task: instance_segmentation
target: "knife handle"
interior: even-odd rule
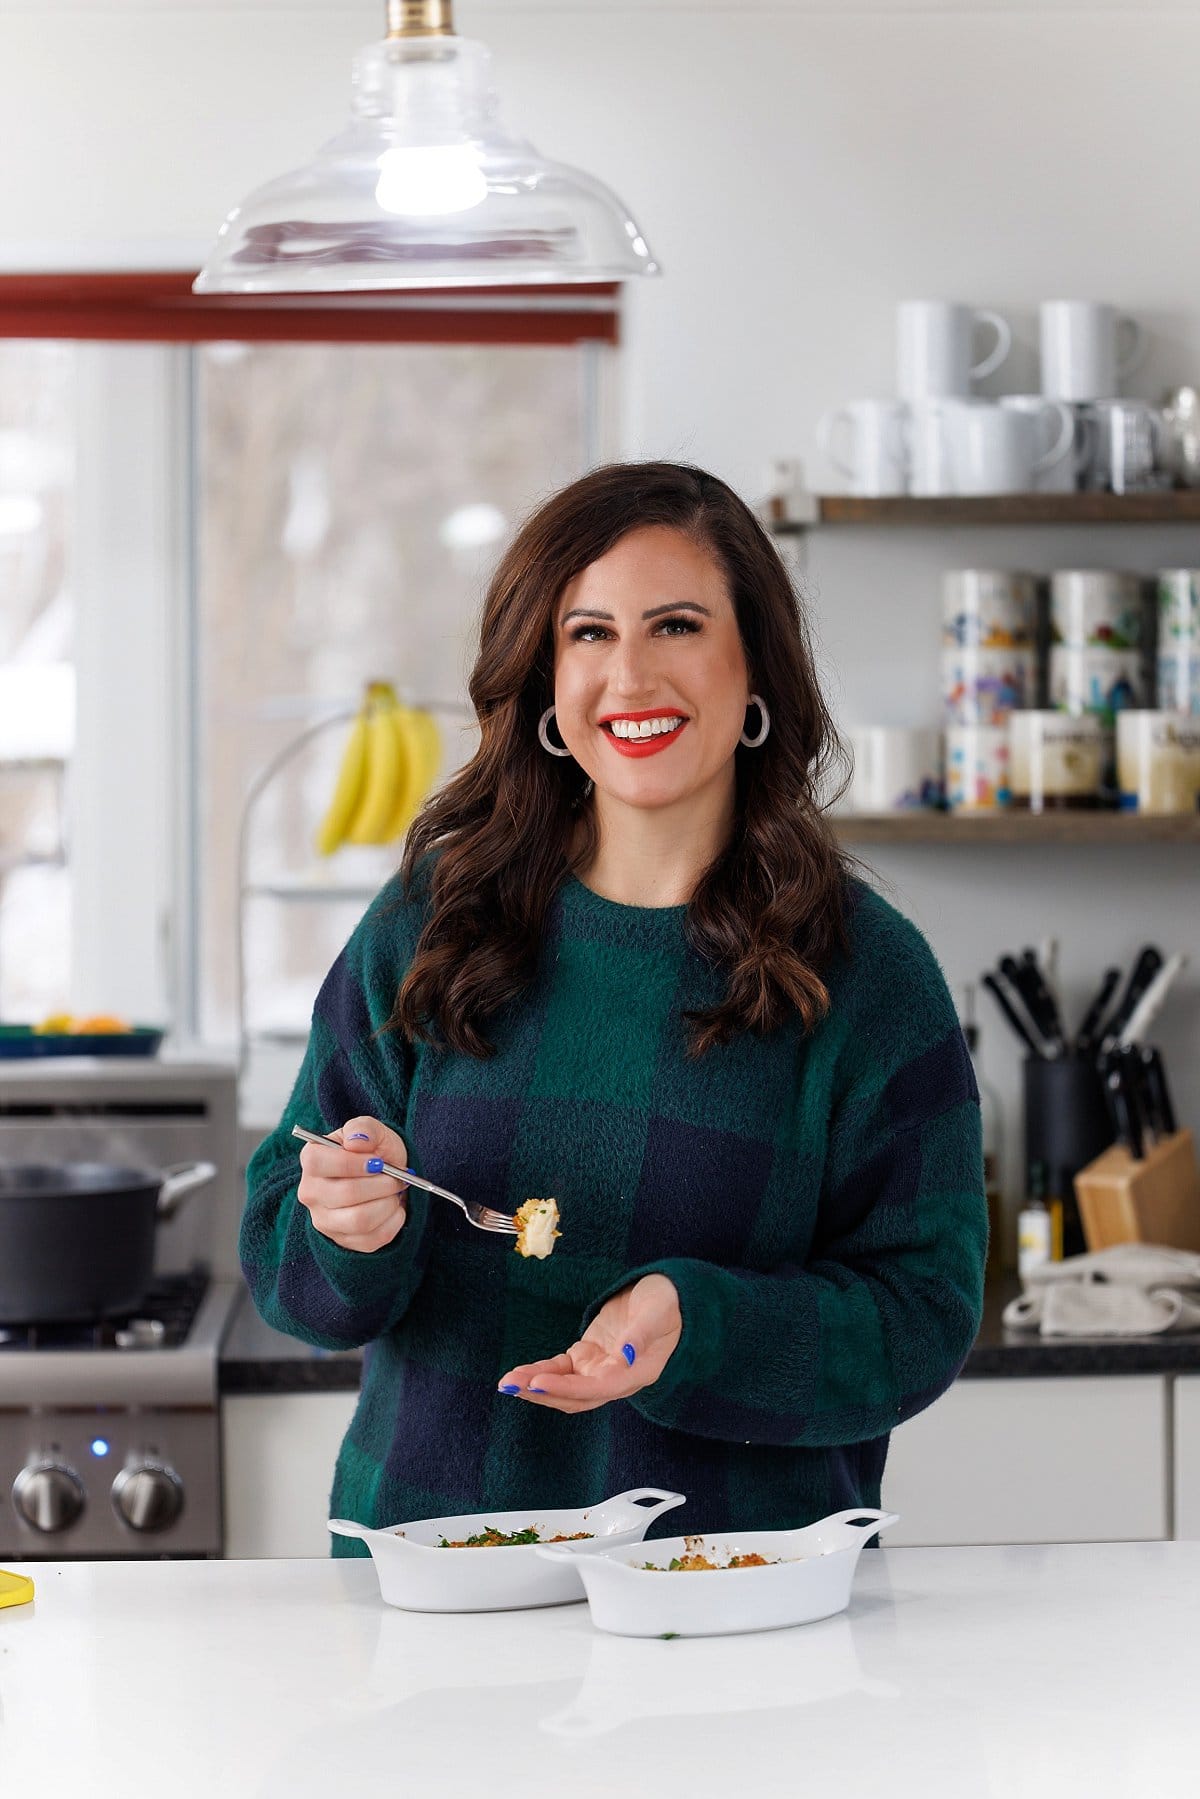
[[[1106,1087],[1111,1098],[1113,1115],[1117,1122],[1117,1138],[1128,1151],[1132,1159],[1140,1161],[1143,1157],[1143,1146],[1139,1124],[1134,1118],[1122,1068],[1114,1066],[1107,1076]]]
[[[1101,985],[1078,1028],[1075,1043],[1076,1054],[1084,1055],[1090,1052],[1099,1034],[1099,1026],[1105,1010],[1120,980],[1120,971],[1118,967],[1110,967],[1105,973]]]
[[[1011,1002],[1008,994],[994,974],[988,972],[982,976],[982,985],[990,992],[1014,1031],[1032,1054],[1039,1059],[1045,1059],[1045,1051],[1035,1039],[1032,1032]]]
[[[1157,1124],[1163,1134],[1172,1134],[1178,1129],[1161,1053],[1156,1046],[1142,1045],[1139,1052],[1145,1087],[1148,1093]]]
[[[1027,962],[1018,963],[1015,958],[1006,955],[999,960],[999,972],[1009,984],[1023,1005],[1037,1033],[1046,1044],[1045,1054],[1052,1058],[1060,1056],[1066,1047],[1057,1028],[1052,1006],[1048,1001],[1037,967]]]
[[[1118,1047],[1116,1057],[1122,1072],[1124,1087],[1136,1135],[1140,1134],[1144,1143],[1148,1134],[1151,1147],[1155,1146],[1163,1133],[1152,1097],[1148,1089],[1141,1057],[1134,1045]]]
[[[1115,1010],[1103,1027],[1104,1040],[1119,1039],[1137,1004],[1163,965],[1164,959],[1155,945],[1146,945],[1139,954],[1130,973],[1125,990]]]

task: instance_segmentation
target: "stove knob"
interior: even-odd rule
[[[176,1521],[183,1509],[184,1493],[182,1483],[172,1470],[160,1464],[145,1463],[125,1468],[115,1479],[112,1489],[113,1506],[124,1522],[136,1531],[152,1533],[167,1529]]]
[[[18,1474],[12,1489],[13,1505],[22,1519],[39,1532],[53,1534],[66,1530],[77,1521],[84,1511],[86,1500],[85,1490],[80,1480],[69,1468],[57,1463],[42,1462],[28,1465]]]

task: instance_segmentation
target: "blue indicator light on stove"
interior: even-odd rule
[[[110,1445],[108,1441],[98,1437],[91,1442],[91,1450],[94,1456],[102,1458],[108,1455],[110,1451]]]

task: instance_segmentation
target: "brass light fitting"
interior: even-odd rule
[[[405,38],[455,35],[452,13],[452,0],[387,0],[387,26],[386,37],[389,41]]]

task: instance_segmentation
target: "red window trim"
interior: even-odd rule
[[[185,271],[140,271],[0,274],[0,338],[74,339],[159,342],[254,341],[346,343],[371,342],[555,346],[593,342],[614,345],[619,341],[619,283],[602,283],[523,288],[482,288],[339,295],[197,296],[190,289],[195,274]]]

